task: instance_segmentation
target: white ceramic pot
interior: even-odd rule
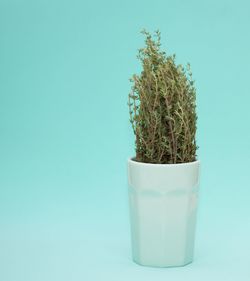
[[[195,230],[198,196],[199,174],[200,161],[196,161],[188,163],[178,164],[153,164],[137,162],[132,159],[128,159],[128,176],[129,190],[130,216],[133,260],[140,265],[160,267],[182,266],[192,262],[195,236]]]

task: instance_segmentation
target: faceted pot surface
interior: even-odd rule
[[[136,263],[147,266],[161,267],[182,266],[192,262],[193,258],[198,194],[200,161],[180,164],[155,164],[141,163],[129,158],[128,163],[128,174],[130,215],[132,250],[133,259]]]

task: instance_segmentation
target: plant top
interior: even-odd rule
[[[152,35],[144,30],[142,32],[145,37],[145,47],[139,49],[138,58],[143,66],[140,75],[135,75],[129,80],[133,83],[128,102],[129,108],[130,120],[136,138],[135,143],[136,156],[135,160],[140,162],[166,164],[191,162],[196,160],[196,152],[197,148],[195,139],[197,118],[196,113],[196,92],[189,63],[186,67],[175,64],[175,55],[171,55],[167,56],[165,52],[160,50],[161,44],[161,36],[158,30]]]

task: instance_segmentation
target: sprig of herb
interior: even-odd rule
[[[130,79],[133,85],[128,97],[130,120],[136,139],[136,161],[150,163],[183,163],[195,161],[197,147],[195,138],[197,118],[196,111],[196,92],[189,63],[185,68],[181,65],[175,64],[175,55],[167,56],[165,52],[161,51],[161,35],[159,31],[156,31],[153,36],[145,30],[141,31],[145,36],[145,47],[139,49],[138,58],[142,64],[142,71],[140,75],[135,75]]]

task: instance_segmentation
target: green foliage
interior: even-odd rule
[[[148,163],[160,163],[164,164],[171,163],[183,163],[195,161],[197,148],[195,139],[197,118],[196,113],[196,92],[189,63],[185,69],[182,65],[176,65],[175,60],[175,55],[166,56],[166,53],[160,50],[161,42],[160,32],[157,30],[153,36],[145,30],[141,31],[145,36],[145,48],[139,49],[138,59],[142,62],[142,71],[140,75],[135,75],[130,79],[133,84],[128,101],[130,117],[130,121],[136,138],[136,161]]]

